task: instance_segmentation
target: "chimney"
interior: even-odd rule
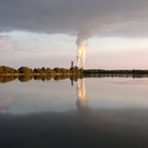
[[[72,60],[71,62],[71,68],[75,67],[74,66],[74,62]]]

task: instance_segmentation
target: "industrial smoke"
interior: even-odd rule
[[[91,36],[90,32],[85,31],[85,32],[82,33],[82,32],[78,34],[77,41],[76,39],[77,49],[77,65],[78,67],[83,69],[85,65],[86,53],[86,49],[88,49],[88,40]]]

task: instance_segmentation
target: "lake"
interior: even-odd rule
[[[7,83],[0,83],[0,148],[39,148],[37,147],[45,148],[120,148],[147,148],[148,146],[148,101],[148,78],[135,78],[127,77],[129,78],[119,77],[101,77],[99,78],[90,78],[80,79],[72,83],[69,79],[60,80],[56,81],[52,79],[48,81],[32,80],[26,82],[22,82],[16,79]]]

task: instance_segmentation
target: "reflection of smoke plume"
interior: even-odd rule
[[[78,100],[80,104],[85,104],[86,102],[86,90],[85,85],[85,81],[83,78],[82,80],[78,79],[77,86],[77,94]]]
[[[78,79],[77,86],[77,99],[76,103],[77,109],[79,112],[80,113],[84,115],[88,115],[90,113],[90,109],[87,104],[86,94],[85,81],[84,79]]]
[[[78,37],[76,41],[77,47],[77,66],[80,68],[84,68],[86,55],[86,50],[88,47],[87,40],[91,37],[90,33],[84,32],[86,33],[82,33],[78,34]]]

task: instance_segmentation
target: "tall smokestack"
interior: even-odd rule
[[[71,61],[71,66],[72,70],[74,66],[74,62],[72,61]]]

